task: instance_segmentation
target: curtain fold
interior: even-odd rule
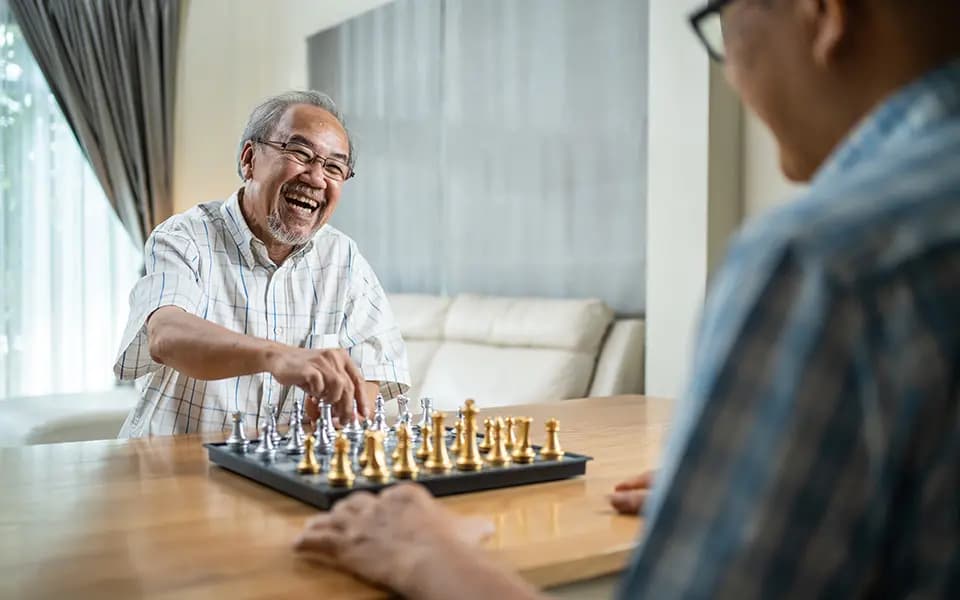
[[[173,129],[176,61],[181,11],[180,0],[8,0],[24,36],[70,126],[110,202],[135,244],[141,246],[154,226],[172,214]]]

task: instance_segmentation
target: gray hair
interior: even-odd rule
[[[292,105],[305,104],[320,107],[333,115],[347,133],[349,148],[348,164],[352,171],[355,164],[355,150],[352,136],[346,126],[342,115],[335,103],[327,94],[311,90],[303,91],[289,91],[269,98],[259,105],[252,111],[246,126],[241,137],[237,153],[237,162],[238,174],[243,178],[240,160],[245,142],[260,139],[264,139],[270,136],[285,113]]]

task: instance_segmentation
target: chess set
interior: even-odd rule
[[[563,451],[559,439],[559,422],[553,418],[546,422],[546,443],[543,447],[530,444],[532,419],[528,417],[484,419],[484,433],[478,431],[478,410],[473,400],[468,400],[458,412],[454,427],[444,427],[444,414],[434,411],[430,398],[420,400],[422,414],[415,424],[408,409],[409,399],[398,396],[399,417],[394,425],[388,425],[384,412],[384,399],[378,395],[374,417],[369,420],[354,419],[339,430],[335,428],[330,404],[322,403],[315,430],[308,434],[303,425],[303,402],[296,401],[286,438],[278,434],[276,413],[272,411],[257,440],[249,440],[244,433],[241,413],[233,414],[233,432],[225,442],[206,444],[210,460],[217,465],[321,509],[328,509],[337,501],[358,490],[377,491],[401,481],[415,481],[423,485],[435,496],[463,493],[571,478],[585,474],[590,457]]]

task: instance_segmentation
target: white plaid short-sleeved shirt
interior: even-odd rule
[[[130,295],[130,314],[114,369],[120,380],[137,379],[142,397],[125,422],[119,436],[126,437],[229,430],[234,410],[244,412],[246,428],[262,426],[266,404],[278,406],[284,420],[291,411],[295,394],[303,394],[302,390],[279,385],[268,372],[213,381],[196,380],[151,360],[145,326],[148,316],[160,306],[174,306],[243,334],[305,348],[345,348],[368,381],[381,381],[381,393],[390,398],[410,387],[405,346],[380,283],[352,239],[326,224],[309,243],[298,249],[278,267],[269,259],[265,245],[253,235],[241,213],[237,193],[227,200],[201,204],[160,224],[145,244],[145,276],[136,283]]]

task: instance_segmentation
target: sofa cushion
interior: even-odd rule
[[[484,345],[552,349],[585,353],[595,358],[604,335],[613,318],[613,312],[600,300],[572,300],[490,297],[464,294],[455,298],[448,311],[444,331],[445,339]]]
[[[136,389],[131,386],[122,386],[110,391],[15,398],[0,400],[0,446],[7,446],[106,439],[115,439],[128,413],[138,401],[139,395]]]
[[[429,366],[442,342],[436,341],[413,339],[408,339],[406,343],[410,375],[412,384],[406,395],[411,398],[418,398],[420,393],[419,388],[425,377]]]
[[[589,354],[558,349],[497,347],[457,342],[444,342],[437,351],[420,388],[420,395],[432,397],[438,410],[455,410],[467,397],[474,398],[480,407],[513,405],[586,396],[596,358]]]
[[[438,340],[442,338],[444,324],[448,309],[452,302],[450,298],[437,296],[416,294],[391,294],[388,299],[401,333],[405,340],[417,339]]]

